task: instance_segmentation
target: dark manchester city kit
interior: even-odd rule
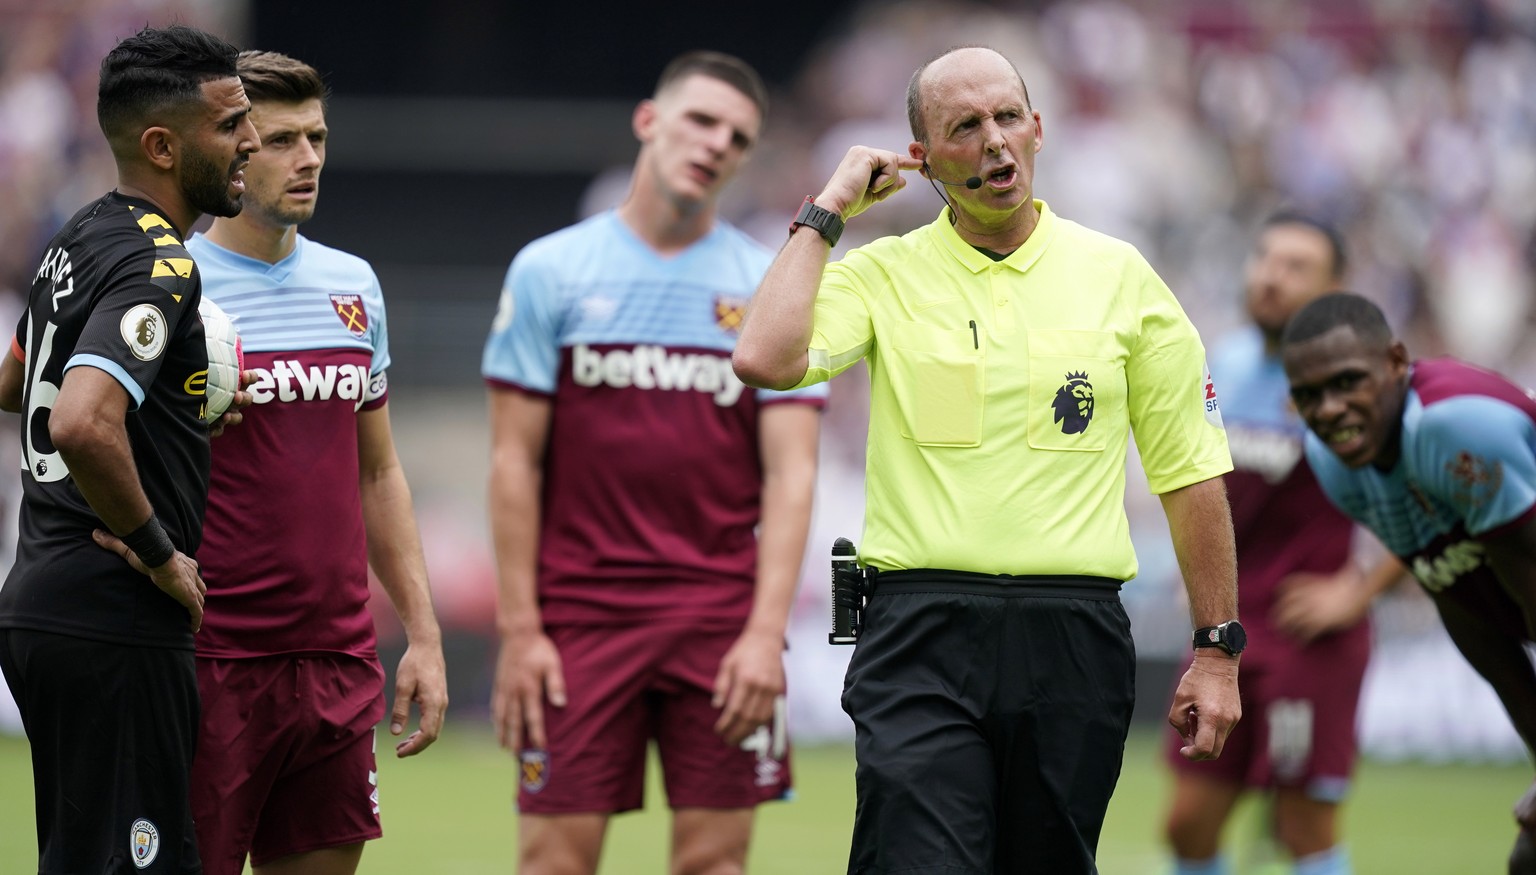
[[[42,871],[79,871],[77,861],[111,858],[114,872],[159,862],[158,871],[198,871],[185,788],[199,712],[188,611],[118,554],[96,545],[91,532],[108,529],[87,502],[49,436],[49,414],[69,369],[92,367],[114,378],[130,396],[124,425],[142,488],[172,542],[188,556],[199,547],[210,457],[208,429],[199,421],[207,361],[198,307],[201,282],[177,230],[149,203],[112,192],[80,210],[49,243],[16,332],[15,356],[25,362],[23,493],[17,559],[0,594],[0,665],[21,709],[32,745]],[[70,788],[91,787],[88,799]]]

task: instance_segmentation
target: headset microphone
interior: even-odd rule
[[[977,176],[973,176],[962,182],[953,182],[935,178],[939,182],[948,187],[955,187],[962,186],[970,190],[976,190],[982,187],[984,180]]]
[[[926,160],[921,167],[931,186],[949,208],[949,217],[952,225],[958,220],[954,208],[946,194],[936,183],[941,183],[947,187],[964,187],[971,190],[976,190],[982,187],[983,179],[978,176],[973,176],[962,182],[945,181],[935,176]]]
[[[940,178],[933,174],[931,168],[925,163],[923,168],[927,173],[928,177],[933,180],[948,187],[964,187],[970,190],[976,190],[982,187],[984,180],[978,176],[973,176],[962,182],[947,181]]]

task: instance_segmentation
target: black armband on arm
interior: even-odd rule
[[[176,548],[156,516],[152,514],[146,522],[137,529],[125,535],[121,539],[138,557],[147,567],[154,568],[163,565],[175,555]]]

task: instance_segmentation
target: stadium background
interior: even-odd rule
[[[1417,355],[1452,353],[1536,383],[1536,345],[1530,338],[1536,232],[1536,9],[1533,0],[1156,0],[1050,2],[646,3],[534,4],[486,0],[299,3],[287,0],[0,0],[0,287],[0,316],[12,321],[47,238],[78,206],[112,185],[112,166],[94,119],[96,64],[114,41],[144,25],[178,20],[215,30],[240,45],[284,51],[316,65],[334,87],[324,202],[305,234],[370,259],[380,275],[390,308],[394,424],[417,505],[448,648],[456,727],[483,723],[488,697],[494,580],[483,509],[488,442],[478,356],[508,260],[524,243],[621,198],[635,149],[627,120],[667,57],[696,46],[736,52],[762,70],[775,94],[764,142],[723,203],[725,216],[773,247],[802,194],[816,190],[851,143],[905,148],[904,85],[924,58],[957,43],[997,46],[1019,64],[1045,122],[1036,191],[1061,214],[1136,243],[1178,295],[1210,345],[1241,320],[1240,270],[1253,229],[1273,207],[1295,205],[1339,222],[1351,244],[1351,286],[1382,303]],[[1361,721],[1367,751],[1376,759],[1522,763],[1526,755],[1486,686],[1459,661],[1424,600],[1410,589],[1376,607],[1378,638]],[[800,740],[846,741],[851,729],[836,703],[846,651],[825,645],[825,549],[836,535],[857,535],[862,507],[863,373],[851,371],[833,384],[812,542],[791,632],[791,722]],[[1174,661],[1187,645],[1187,622],[1158,504],[1146,494],[1134,464],[1128,498],[1143,573],[1126,591],[1142,659],[1143,721],[1157,721]],[[927,186],[916,184],[853,224],[839,249],[931,219],[939,204]],[[3,552],[14,546],[15,420],[0,432]],[[386,602],[378,616],[386,650],[400,643]],[[17,730],[0,689],[0,729]]]

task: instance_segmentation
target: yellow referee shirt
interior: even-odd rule
[[[1053,215],[1044,202],[1036,201],[1041,220],[1024,245],[998,262],[961,240],[945,211],[930,225],[859,247],[826,268],[816,302],[809,368],[800,385],[820,383],[867,357],[872,385],[862,561],[882,569],[937,568],[999,574],[1081,574],[1128,580],[1137,572],[1123,500],[1128,436],[1134,432],[1153,493],[1163,493],[1220,475],[1233,469],[1200,338],[1171,292],[1133,246]]]

